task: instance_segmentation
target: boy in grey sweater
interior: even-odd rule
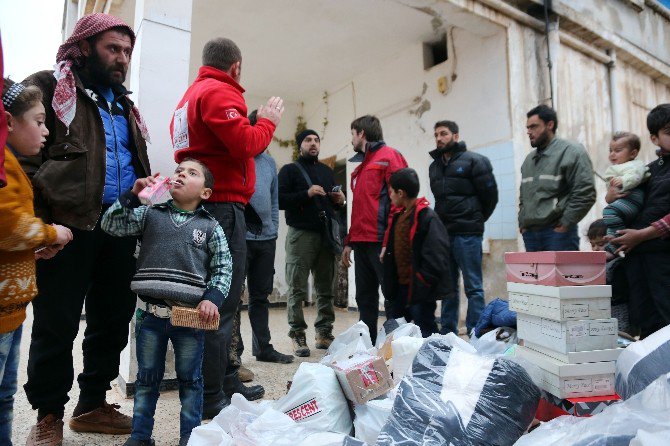
[[[103,231],[115,236],[142,236],[142,244],[137,263],[137,271],[130,288],[138,294],[144,304],[137,309],[135,331],[137,350],[138,368],[131,438],[126,441],[125,446],[153,446],[152,432],[159,388],[163,375],[168,339],[173,343],[181,404],[179,446],[187,445],[192,429],[200,425],[202,414],[203,398],[202,362],[204,346],[204,330],[173,326],[170,321],[172,305],[197,308],[202,322],[215,322],[220,307],[229,292],[232,270],[232,259],[224,233],[218,222],[205,211],[201,205],[212,193],[213,176],[204,164],[192,159],[186,159],[180,163],[172,177],[170,191],[173,198],[166,203],[150,206],[141,206],[137,196],[144,188],[157,182],[155,177],[138,179],[132,190],[125,193],[104,214],[101,224]]]

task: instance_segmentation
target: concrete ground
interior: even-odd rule
[[[242,363],[256,373],[256,379],[250,384],[262,384],[266,390],[265,399],[277,399],[285,394],[287,381],[291,380],[300,363],[304,361],[317,362],[322,358],[324,351],[314,349],[314,334],[313,325],[316,315],[315,307],[305,308],[305,318],[310,328],[307,333],[307,340],[313,354],[308,358],[298,358],[291,364],[286,365],[257,362],[251,354],[251,330],[247,313],[242,312],[242,335],[246,347]],[[31,409],[22,387],[27,382],[26,370],[32,323],[32,315],[29,308],[28,318],[24,325],[19,372],[19,389],[16,396],[14,413],[13,440],[14,445],[24,445],[28,434],[32,426],[36,421],[36,412]],[[177,445],[179,438],[179,410],[180,406],[177,391],[163,392],[159,399],[154,430],[154,437],[158,446]],[[68,421],[77,401],[79,390],[75,380],[65,412],[64,446],[102,445],[122,445],[128,436],[117,436],[75,433],[68,428]],[[273,346],[282,353],[292,353],[291,342],[287,335],[288,327],[285,308],[277,308],[270,311],[270,322]],[[339,334],[358,320],[358,313],[337,309],[334,334]],[[133,400],[124,398],[113,383],[113,388],[107,394],[107,402],[119,404],[123,413],[132,415]],[[82,320],[79,335],[75,341],[73,353],[75,369],[75,377],[81,372],[83,367],[81,346],[85,324]]]

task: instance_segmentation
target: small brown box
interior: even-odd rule
[[[381,357],[369,355],[365,353],[355,355],[343,361],[335,361],[331,366],[334,370],[342,388],[344,394],[347,399],[358,404],[362,404],[386,393],[394,386],[387,365]]]
[[[207,330],[218,330],[220,316],[217,314],[215,321],[211,323],[205,323],[201,321],[198,310],[194,308],[182,307],[173,306],[171,312],[171,322],[173,326],[177,326]]]

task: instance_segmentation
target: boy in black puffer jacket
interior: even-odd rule
[[[390,176],[390,197],[393,205],[399,209],[392,217],[392,222],[386,232],[380,257],[384,267],[384,294],[391,303],[388,318],[404,317],[409,321],[414,321],[420,328],[424,338],[438,331],[435,320],[436,300],[444,297],[455,298],[449,278],[449,238],[444,226],[425,198],[417,198],[420,186],[417,172],[410,168],[403,168]]]

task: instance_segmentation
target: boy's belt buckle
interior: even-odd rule
[[[171,317],[171,310],[170,308],[157,305],[153,304],[147,304],[147,308],[150,313],[159,318],[163,318],[166,319]]]

